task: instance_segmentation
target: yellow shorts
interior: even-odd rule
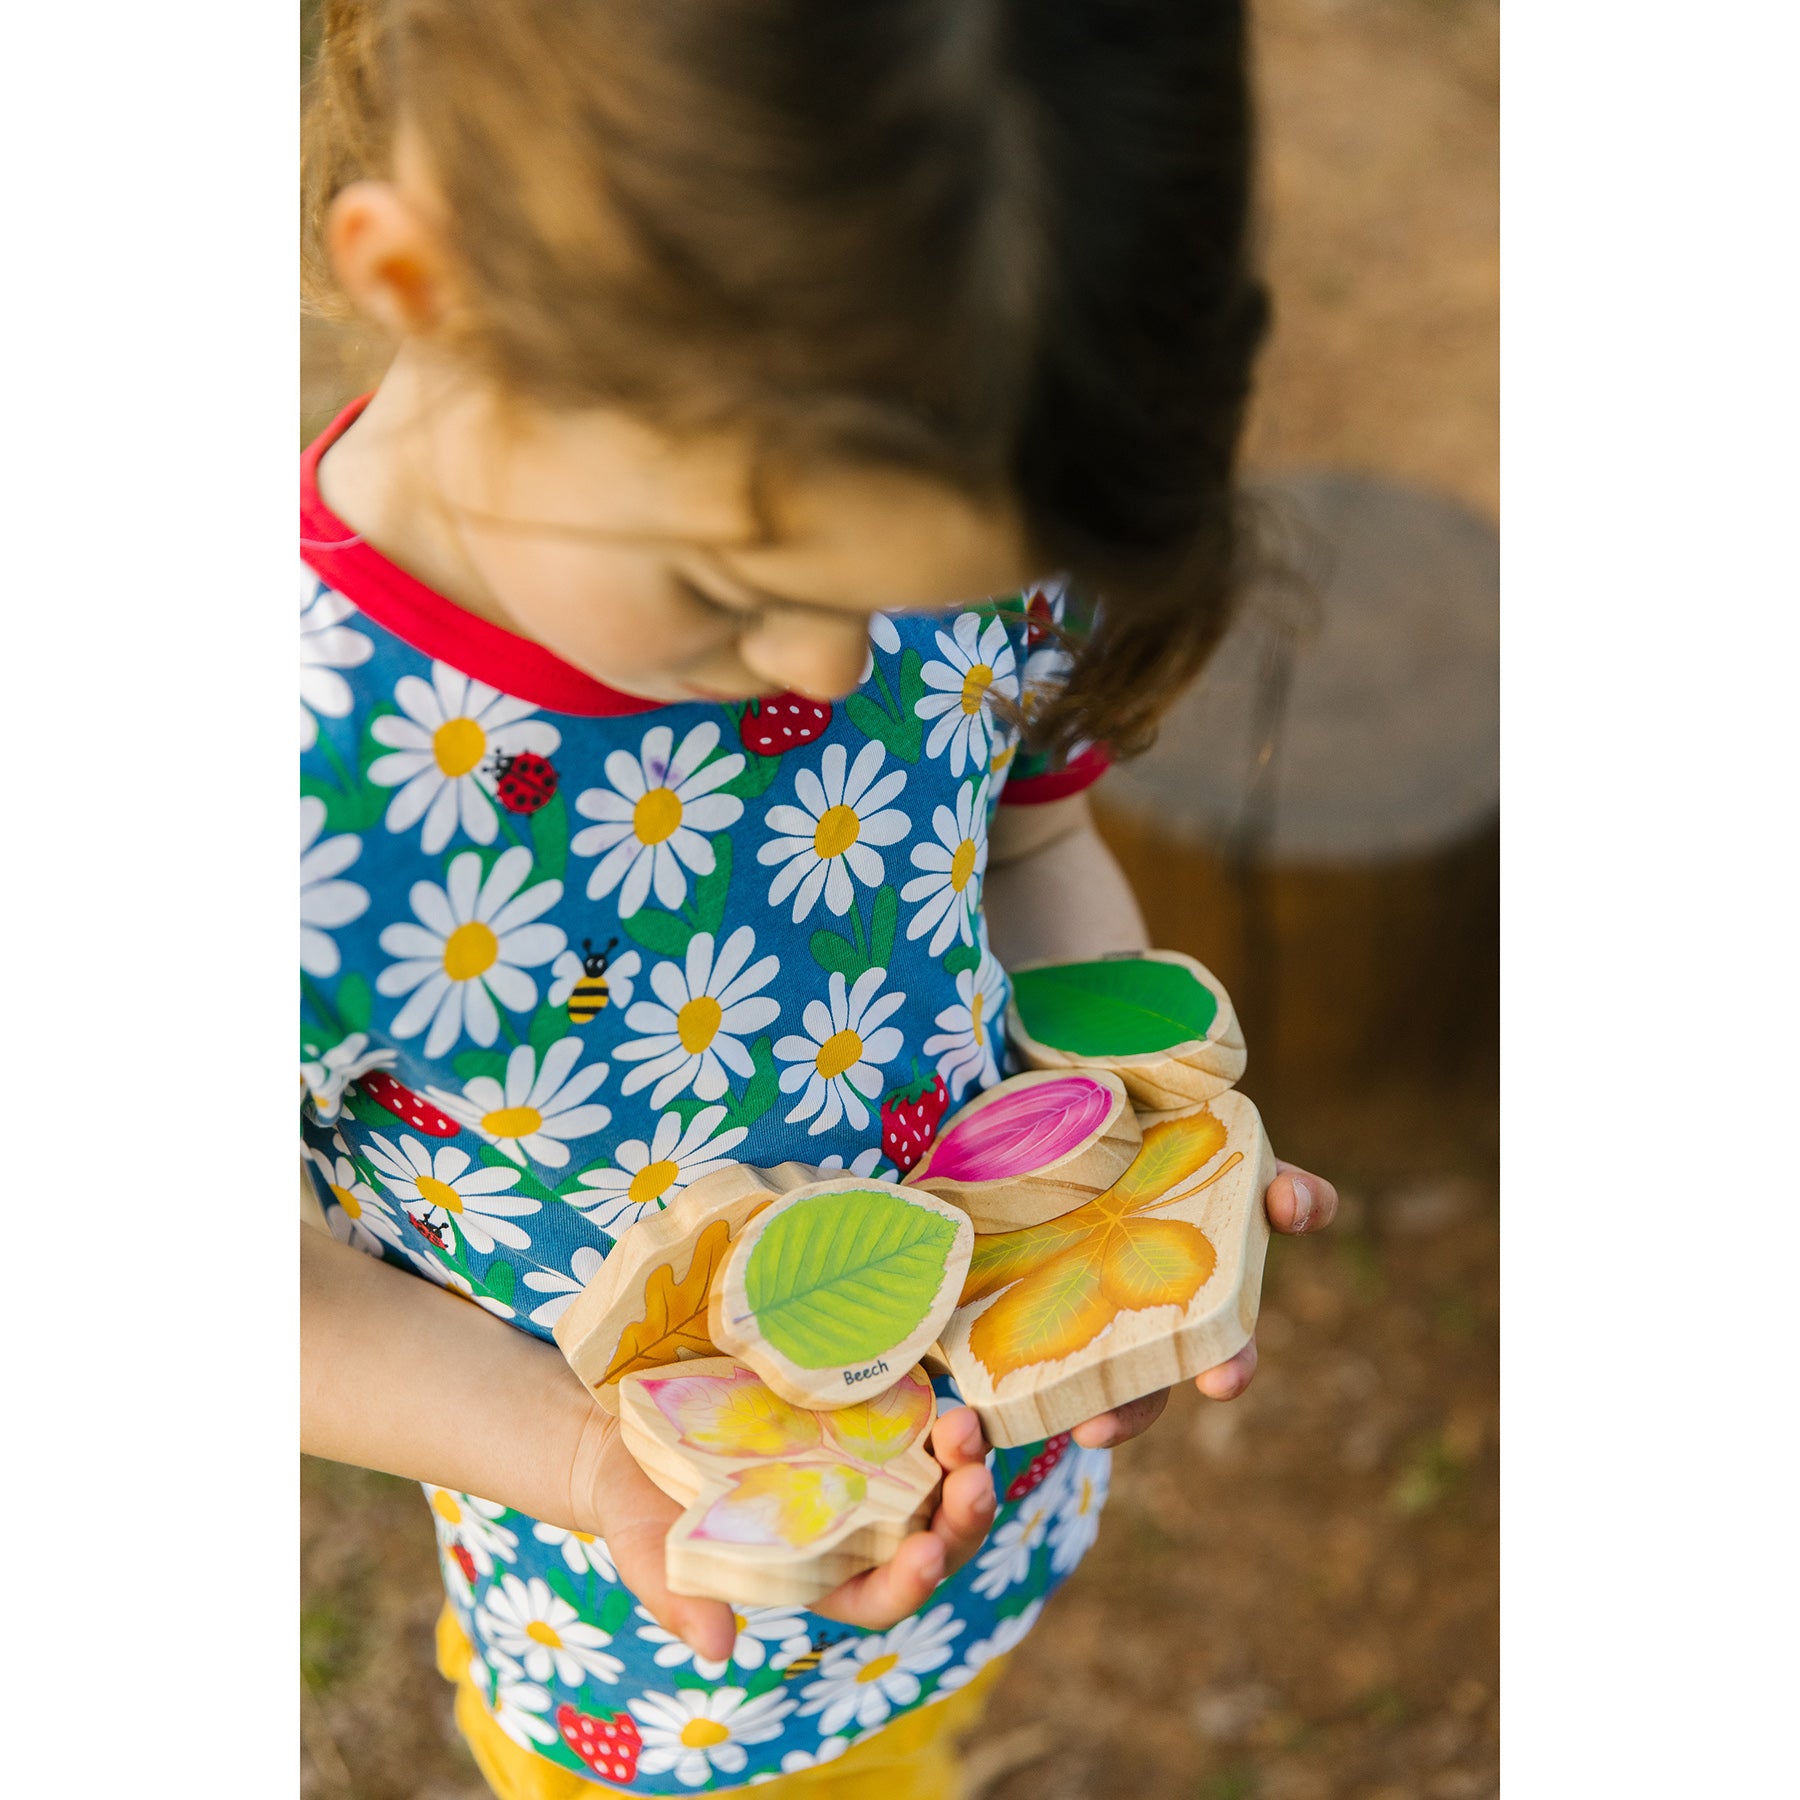
[[[754,1790],[775,1800],[956,1800],[961,1791],[957,1743],[976,1726],[1006,1657],[995,1657],[971,1683],[942,1700],[926,1704],[859,1742],[832,1763],[783,1776]],[[499,1800],[589,1800],[624,1791],[566,1769],[519,1746],[501,1730],[468,1674],[473,1649],[447,1605],[436,1628],[439,1671],[456,1684],[455,1717],[479,1768]]]

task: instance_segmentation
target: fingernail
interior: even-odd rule
[[[1297,1234],[1304,1232],[1308,1227],[1314,1208],[1314,1200],[1309,1187],[1304,1181],[1296,1178],[1291,1182],[1294,1199],[1292,1231]]]

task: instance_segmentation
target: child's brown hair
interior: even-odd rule
[[[1251,123],[1240,0],[329,0],[304,126],[304,266],[313,303],[332,304],[322,225],[333,194],[352,179],[389,173],[397,122],[415,130],[448,209],[458,297],[456,345],[509,390],[551,405],[618,405],[674,428],[739,424],[774,453],[822,450],[899,462],[1020,503],[1034,553],[1106,600],[1063,698],[1034,726],[1047,748],[1096,737],[1126,755],[1147,743],[1161,709],[1197,671],[1225,626],[1242,556],[1233,478],[1237,436],[1267,306],[1248,254]]]

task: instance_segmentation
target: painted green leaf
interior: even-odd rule
[[[874,1190],[852,1190],[808,1197],[772,1218],[751,1250],[745,1273],[745,1295],[764,1338],[793,1363],[809,1370],[872,1362],[899,1344],[925,1320],[943,1285],[956,1230],[950,1221],[895,1194]]]
[[[1184,966],[1147,958],[1121,958],[1050,966],[1013,975],[1013,993],[1025,1031],[1042,1044],[1082,1056],[1128,1055],[1166,1050],[1206,1036],[1219,1012],[1216,995]]]
[[[569,838],[569,826],[563,797],[560,792],[528,819],[535,870],[540,878],[562,880],[566,873]]]
[[[694,928],[684,921],[669,914],[652,909],[644,909],[621,921],[625,932],[642,947],[662,956],[677,958],[685,956],[689,941],[695,934]]]

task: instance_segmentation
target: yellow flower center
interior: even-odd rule
[[[683,1005],[677,1016],[677,1031],[683,1047],[689,1054],[698,1054],[708,1047],[719,1030],[722,1019],[722,1006],[712,996],[702,995],[693,998]]]
[[[482,1117],[482,1130],[497,1138],[522,1138],[537,1132],[543,1124],[543,1115],[536,1109],[529,1106],[500,1107]]]
[[[677,1162],[665,1160],[650,1162],[633,1176],[628,1191],[630,1200],[640,1204],[659,1199],[678,1176],[679,1168]]]
[[[598,1541],[594,1534],[590,1534],[576,1529],[570,1534],[578,1541],[585,1545],[590,1545]]]
[[[840,855],[858,840],[860,832],[860,819],[853,808],[840,804],[828,808],[818,821],[814,836],[815,852],[822,859],[829,859]]]
[[[743,1614],[734,1612],[734,1633],[741,1634],[746,1629],[747,1619]]]
[[[978,1046],[984,1043],[983,1014],[985,995],[978,991],[972,998],[970,1009],[973,1041]]]
[[[430,1503],[433,1510],[451,1526],[457,1526],[462,1520],[462,1509],[450,1493],[440,1489],[433,1494]]]
[[[556,1631],[542,1620],[533,1620],[525,1627],[525,1635],[534,1642],[547,1648],[557,1649],[562,1647],[562,1640]]]
[[[652,787],[635,803],[633,819],[634,831],[639,840],[646,845],[655,845],[670,838],[682,823],[683,805],[676,793],[667,787]]]
[[[856,1677],[857,1683],[868,1683],[876,1681],[887,1674],[898,1665],[900,1659],[898,1655],[890,1652],[872,1660],[859,1671]]]
[[[967,672],[962,686],[961,705],[965,715],[972,716],[980,709],[986,693],[994,678],[994,671],[989,665],[976,664]]]
[[[728,1728],[716,1721],[708,1718],[696,1718],[691,1720],[681,1729],[680,1740],[684,1747],[707,1749],[728,1741],[731,1736]]]
[[[821,1076],[829,1080],[841,1075],[859,1061],[863,1052],[863,1041],[855,1031],[846,1029],[836,1033],[826,1041],[817,1054],[816,1065]]]
[[[447,1183],[428,1175],[421,1175],[415,1179],[421,1198],[430,1205],[458,1215],[463,1209],[461,1200],[455,1189]]]
[[[486,972],[498,958],[498,939],[488,925],[472,921],[457,928],[446,941],[444,952],[444,970],[450,979],[458,982],[472,980]]]
[[[1081,1483],[1079,1504],[1077,1510],[1078,1516],[1084,1516],[1092,1509],[1094,1490],[1092,1481],[1084,1476]]]
[[[469,774],[481,761],[487,749],[486,735],[481,726],[468,717],[459,717],[446,722],[435,731],[433,739],[433,753],[438,767],[447,778],[455,779]]]
[[[363,1210],[360,1203],[349,1190],[335,1184],[331,1184],[331,1191],[336,1200],[352,1220],[360,1219]]]
[[[967,885],[972,876],[977,858],[977,849],[973,839],[964,839],[955,851],[950,872],[950,881],[954,890],[960,894]]]

